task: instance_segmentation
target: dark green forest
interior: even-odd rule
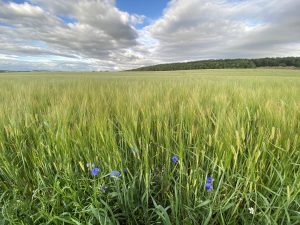
[[[280,58],[270,58],[248,59],[230,59],[204,60],[187,62],[162,64],[144,67],[133,69],[133,71],[162,71],[183,70],[206,69],[213,69],[236,68],[245,68],[268,67],[296,67],[300,68],[300,57],[284,57]]]

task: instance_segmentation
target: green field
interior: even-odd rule
[[[4,73],[0,75],[0,224],[174,224],[178,225],[201,224],[217,225],[254,224],[300,224],[300,70],[276,69],[230,69],[224,70],[213,70],[158,72],[78,73]],[[205,186],[208,175],[213,177],[213,190],[207,190]],[[99,169],[99,173],[93,177],[88,163]],[[113,169],[121,172],[121,177],[109,177]],[[172,161],[173,155],[180,159],[177,163]]]

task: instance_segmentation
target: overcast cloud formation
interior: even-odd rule
[[[160,63],[203,59],[264,57],[271,56],[300,56],[300,0],[295,0],[173,0],[163,9],[162,16],[155,20],[142,15],[130,14],[117,8],[115,0],[31,0],[20,4],[8,1],[0,0],[0,69],[19,70],[119,70]],[[145,24],[146,20],[152,22]]]

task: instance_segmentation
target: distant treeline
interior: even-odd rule
[[[300,57],[285,57],[281,58],[270,58],[248,59],[228,59],[208,60],[194,61],[190,62],[176,63],[162,64],[144,67],[133,69],[133,71],[160,71],[183,70],[206,69],[213,69],[236,68],[245,68],[268,67],[296,67],[300,68]]]

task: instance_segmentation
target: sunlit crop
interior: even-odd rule
[[[163,72],[78,73],[9,73],[0,75],[0,223],[9,224],[206,224],[212,225],[229,224],[300,224],[300,70],[247,69],[242,70],[214,70]]]

